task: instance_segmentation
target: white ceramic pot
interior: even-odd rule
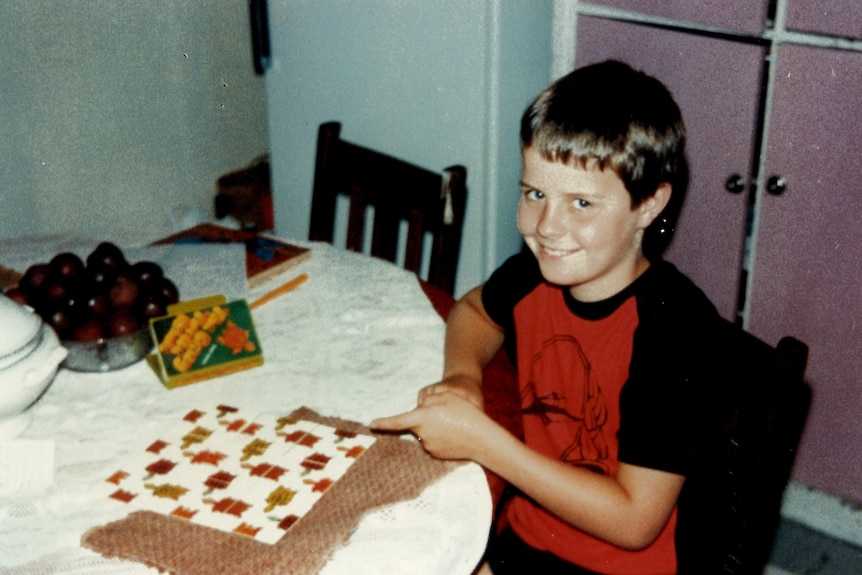
[[[29,409],[49,386],[68,351],[61,346],[55,333],[31,308],[20,305],[0,295],[0,439],[16,438],[29,426],[32,416]]]

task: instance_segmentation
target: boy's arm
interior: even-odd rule
[[[502,329],[486,314],[482,301],[481,286],[466,293],[455,305],[451,311],[447,322],[444,352],[444,368],[441,382],[424,388],[420,391],[419,404],[421,405],[425,398],[435,394],[450,391],[462,396],[481,408],[483,404],[481,387],[484,367],[488,364],[502,345],[504,337]]]
[[[542,506],[568,523],[598,538],[623,548],[634,550],[645,548],[661,533],[676,503],[684,482],[684,476],[620,462],[615,479],[547,457],[531,449],[504,430],[489,427],[481,433],[483,440],[474,439],[475,448],[466,456],[504,478]]]
[[[566,522],[598,538],[623,548],[637,550],[646,547],[660,534],[674,508],[685,478],[676,474],[620,463],[616,478],[604,475],[545,456],[530,448],[462,397],[453,393],[439,393],[427,398],[423,404],[410,412],[371,423],[373,428],[380,430],[410,430],[421,439],[424,448],[434,456],[446,459],[466,459],[474,461],[502,477],[540,505]]]

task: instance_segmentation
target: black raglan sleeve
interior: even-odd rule
[[[722,321],[714,307],[700,290],[668,263],[637,295],[639,320],[635,333],[629,375],[620,399],[621,420],[619,434],[619,460],[631,464],[686,475],[690,467],[694,439],[699,435],[698,426],[708,418],[705,411],[711,407],[705,401],[714,383],[710,373],[715,370],[709,359],[716,340],[722,333]]]

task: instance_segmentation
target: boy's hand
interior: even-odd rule
[[[450,392],[460,396],[469,401],[482,410],[484,409],[484,402],[482,392],[482,382],[470,378],[466,376],[460,376],[456,375],[447,378],[438,383],[427,386],[421,389],[418,395],[418,400],[417,405],[422,406],[425,400],[433,395]]]
[[[481,445],[491,426],[495,425],[479,407],[459,393],[452,391],[437,391],[426,396],[418,407],[411,411],[399,415],[378,419],[372,422],[370,427],[377,431],[410,431],[419,439],[426,451],[436,457],[444,459],[475,459],[476,454],[481,452]]]

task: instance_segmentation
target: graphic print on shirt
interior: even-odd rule
[[[607,408],[599,383],[596,379],[589,361],[577,339],[569,335],[557,335],[545,341],[539,352],[533,356],[530,368],[530,379],[522,392],[521,402],[523,414],[527,417],[538,417],[545,426],[563,423],[574,429],[571,443],[557,455],[560,460],[570,464],[589,468],[596,472],[607,475],[609,471],[607,460],[609,453],[608,445],[604,434],[604,426],[608,418]],[[542,390],[555,390],[544,394]]]

